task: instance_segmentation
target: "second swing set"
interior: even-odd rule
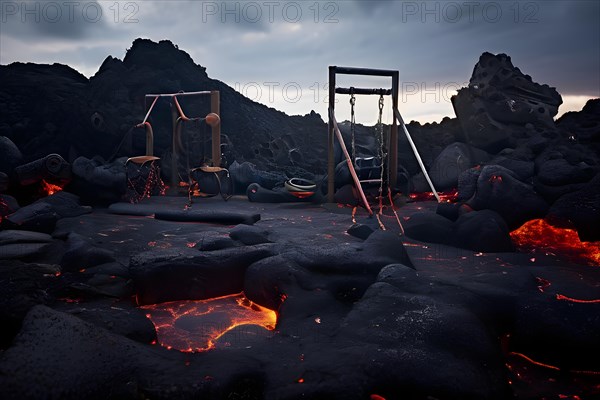
[[[335,178],[334,139],[337,138],[345,158],[356,189],[362,203],[370,216],[376,215],[381,228],[386,229],[380,219],[383,208],[383,198],[387,196],[401,230],[403,231],[402,225],[394,208],[392,197],[392,190],[397,180],[398,162],[397,158],[398,148],[398,123],[402,129],[421,169],[436,199],[440,203],[440,198],[427,172],[417,149],[407,129],[398,107],[399,71],[347,67],[329,66],[329,82],[328,165],[328,202],[334,202]],[[380,171],[380,177],[361,180],[356,172],[355,165],[357,160],[355,146],[355,95],[379,95],[377,133],[377,140],[379,149],[378,160]],[[336,94],[349,94],[351,109],[351,126],[352,154],[349,154],[335,116]],[[376,88],[336,87],[336,78],[338,74],[391,77],[392,81],[391,88],[387,89]],[[363,184],[374,184],[379,183],[379,211],[375,214],[364,193]],[[385,136],[382,120],[385,95],[391,95],[393,119],[389,134]]]

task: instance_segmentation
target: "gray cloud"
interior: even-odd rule
[[[234,84],[277,82],[281,85],[295,81],[312,95],[308,88],[316,83],[323,86],[327,81],[327,66],[335,64],[398,69],[404,82],[412,82],[430,89],[436,84],[461,84],[467,81],[480,54],[485,51],[507,53],[513,58],[513,63],[539,82],[556,86],[562,94],[600,96],[600,3],[596,1],[409,1],[195,1],[177,1],[89,2],[87,19],[82,17],[83,1],[77,9],[75,21],[62,20],[55,23],[23,21],[21,16],[6,15],[3,3],[0,45],[0,62],[24,61],[69,63],[85,69],[86,75],[92,75],[108,54],[121,58],[136,36],[154,40],[169,39],[190,54],[196,62],[207,67],[210,76]],[[311,107],[309,103],[290,104],[276,101],[269,106],[305,114],[309,109],[299,109],[300,105]],[[100,4],[104,13],[99,21],[92,23],[94,6]]]
[[[80,40],[103,34],[101,33],[107,29],[106,20],[114,17],[106,13],[98,1],[28,1],[3,1],[1,5],[1,14],[0,19],[2,26],[2,33],[5,35],[33,40],[49,41],[54,39]]]

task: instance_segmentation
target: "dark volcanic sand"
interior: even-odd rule
[[[353,398],[420,399],[590,398],[600,395],[599,363],[600,304],[562,299],[594,300],[600,298],[600,268],[562,260],[560,254],[482,253],[435,244],[428,244],[398,236],[398,225],[388,209],[383,219],[387,232],[376,230],[365,241],[345,233],[352,225],[350,208],[302,203],[258,204],[236,197],[227,202],[217,198],[196,200],[192,209],[231,212],[262,216],[256,224],[231,226],[205,223],[164,221],[148,216],[115,215],[103,208],[79,217],[61,219],[53,236],[61,242],[74,232],[91,241],[85,257],[73,250],[56,281],[65,282],[69,295],[46,306],[36,306],[29,312],[16,339],[0,356],[0,398],[216,398],[239,399]],[[255,326],[238,326],[218,339],[213,350],[191,353],[169,350],[156,344],[152,326],[145,318],[146,311],[132,307],[135,293],[140,303],[207,298],[242,292],[253,302],[278,311],[276,330],[260,332]],[[151,198],[135,207],[161,211],[183,209],[187,200],[182,197]],[[433,202],[410,203],[399,210],[401,220],[420,210],[436,210]],[[359,210],[356,222],[376,228],[376,220]],[[107,259],[92,267],[83,264],[103,258]]]

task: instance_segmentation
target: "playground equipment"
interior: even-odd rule
[[[191,200],[194,191],[199,190],[197,181],[192,181],[195,172],[201,171],[219,174],[225,172],[228,178],[228,171],[220,167],[221,162],[220,97],[219,91],[197,91],[195,92],[183,92],[163,94],[145,94],[145,107],[147,111],[145,117],[141,123],[134,127],[146,129],[146,154],[142,156],[130,157],[126,162],[127,185],[131,200],[136,202],[150,195],[158,190],[164,193],[165,189],[160,178],[160,171],[157,161],[161,159],[153,155],[154,131],[148,119],[159,98],[166,98],[170,100],[173,130],[172,139],[171,170],[169,185],[171,193],[175,193],[180,185],[178,162],[184,151],[181,137],[182,133],[182,127],[184,123],[204,123],[211,127],[211,156],[210,161],[202,160],[203,165],[196,168],[189,168],[189,154],[185,153],[188,167],[188,195]],[[188,117],[181,106],[179,99],[186,97],[200,97],[203,96],[210,96],[210,113],[203,117]],[[220,188],[221,178],[215,175]],[[136,167],[134,171],[129,170],[130,164]],[[152,101],[148,108],[148,100]]]
[[[440,198],[427,172],[417,149],[407,129],[398,107],[399,71],[349,67],[329,66],[328,153],[328,202],[334,202],[335,178],[334,141],[336,136],[342,150],[361,202],[371,217],[374,213],[365,195],[362,185],[379,183],[379,211],[377,215],[380,227],[384,228],[379,217],[383,208],[383,198],[386,194],[393,209],[391,191],[397,179],[398,166],[397,162],[398,144],[398,125],[399,123],[410,145],[420,167],[428,183],[438,202],[440,202]],[[381,170],[380,176],[375,179],[360,180],[355,169],[356,156],[354,146],[354,111],[356,95],[379,95],[378,135],[379,149],[379,166]],[[352,156],[349,154],[337,122],[335,115],[336,94],[350,94],[351,116]],[[392,81],[391,88],[376,88],[336,87],[336,78],[338,74],[391,77]],[[389,135],[385,135],[382,122],[382,114],[384,106],[384,98],[387,94],[392,96],[392,107],[393,120],[390,130]],[[394,210],[398,222],[401,227],[398,217]]]

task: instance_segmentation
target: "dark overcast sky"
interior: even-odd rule
[[[565,103],[561,110],[579,109],[587,98],[600,97],[600,0],[535,1],[179,1],[1,1],[0,44],[0,64],[7,64],[15,61],[69,64],[87,76],[93,75],[107,54],[122,58],[134,39],[140,37],[156,40],[169,39],[191,55],[195,62],[206,67],[209,76],[224,81],[253,99],[291,114],[305,114],[312,109],[326,115],[325,91],[328,65],[359,66],[399,70],[403,88],[401,110],[409,120],[430,121],[453,115],[449,97],[455,89],[467,83],[474,65],[483,51],[508,53],[514,64],[536,81],[556,87],[563,96]],[[377,99],[360,98],[358,120],[373,122]],[[386,79],[358,78],[341,82],[356,86],[388,86]]]

